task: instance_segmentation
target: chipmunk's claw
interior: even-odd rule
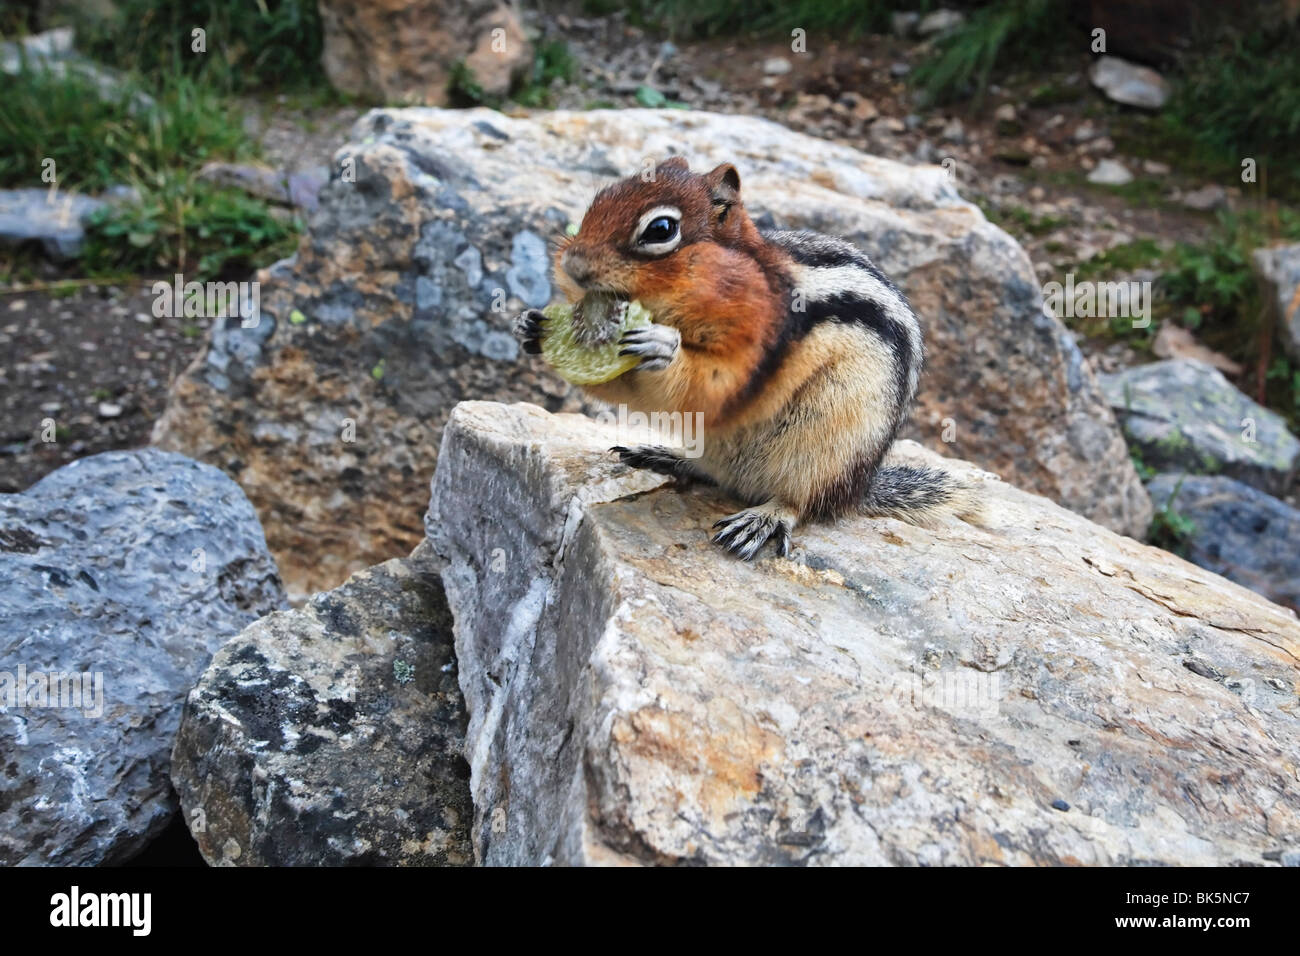
[[[542,323],[546,322],[547,318],[541,310],[531,309],[522,313],[516,318],[513,329],[515,335],[520,341],[523,351],[530,354],[539,354],[541,350],[541,341],[544,331]]]
[[[787,519],[766,509],[750,509],[720,519],[712,526],[719,531],[712,537],[712,541],[743,560],[752,560],[770,539],[780,557],[788,556],[793,524]]]
[[[665,369],[674,359],[680,347],[680,332],[671,326],[653,324],[648,327],[630,330],[620,338],[620,345],[624,346],[618,354],[625,356],[637,356],[640,360],[636,371],[657,371]]]

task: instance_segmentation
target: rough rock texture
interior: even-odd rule
[[[84,228],[91,214],[104,206],[105,201],[84,195],[67,193],[52,193],[46,189],[27,189],[0,190],[0,245],[39,244],[48,258],[60,261],[79,257],[84,240]]]
[[[217,647],[257,617],[283,606],[283,594],[254,510],[237,485],[214,467],[154,449],[99,454],[59,468],[23,494],[0,496],[0,821],[0,864],[92,865],[127,860],[163,828],[177,808],[168,777],[170,751],[185,696]],[[46,680],[59,688],[47,696]],[[26,699],[20,675],[27,673]]]
[[[174,389],[154,439],[232,471],[255,502],[292,594],[333,586],[357,568],[408,552],[420,538],[418,518],[446,414],[458,399],[529,399],[560,411],[580,408],[576,394],[537,359],[522,354],[509,330],[518,309],[543,306],[554,296],[545,242],[580,217],[597,187],[653,158],[681,151],[700,169],[728,159],[740,165],[744,194],[761,222],[841,234],[864,248],[902,285],[929,328],[929,359],[912,435],[967,458],[1126,533],[1141,534],[1151,510],[1107,405],[1070,334],[1043,309],[1038,283],[1024,250],[960,198],[940,167],[906,167],[796,133],[759,119],[665,110],[554,112],[516,120],[488,110],[370,112],[355,128],[296,257],[261,275],[261,323],[245,330],[236,319],[214,329],[212,341]],[[355,167],[355,183],[338,175],[347,160]]]
[[[1300,441],[1287,430],[1285,419],[1244,395],[1216,369],[1195,359],[1174,359],[1133,367],[1099,377],[1102,388],[1131,444],[1138,449],[1144,463],[1158,471],[1226,474],[1276,496],[1286,493],[1300,465]]]
[[[1163,473],[1147,484],[1155,507],[1167,507],[1193,522],[1195,528],[1182,542],[1184,556],[1195,563],[1243,585],[1280,604],[1300,611],[1300,511],[1239,481],[1223,476],[1190,476]]]
[[[1283,345],[1294,360],[1300,363],[1300,243],[1257,250],[1253,255],[1254,270],[1262,288],[1264,301],[1270,310],[1280,332]]]
[[[989,482],[990,518],[986,530],[953,521],[927,531],[890,519],[858,519],[797,530],[791,559],[730,560],[707,541],[710,523],[736,505],[708,490],[676,491],[610,460],[616,428],[530,406],[468,403],[456,407],[446,427],[428,520],[431,542],[449,560],[443,576],[456,625],[456,652],[470,720],[466,749],[473,776],[475,849],[485,863],[1259,864],[1300,846],[1300,792],[1295,785],[1300,749],[1300,624],[1293,613],[1172,555],[1125,538],[1006,483]]]
[[[206,860],[213,865],[452,865],[472,862],[468,768],[461,753],[466,721],[455,668],[450,619],[435,561],[423,546],[408,559],[395,559],[357,574],[337,590],[316,595],[305,608],[264,617],[223,647],[189,696],[172,759],[172,776],[188,824]]]
[[[513,6],[497,0],[319,0],[324,37],[322,66],[330,82],[339,90],[377,102],[447,105],[454,64],[462,62],[484,93],[497,96],[506,94],[517,77],[532,63],[532,51]]]

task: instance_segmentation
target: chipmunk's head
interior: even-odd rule
[[[556,252],[556,283],[575,302],[587,292],[605,292],[628,298],[642,298],[642,292],[677,271],[682,253],[701,242],[742,248],[762,243],[741,202],[739,175],[732,164],[722,164],[705,174],[692,174],[685,159],[675,156],[644,172],[601,189],[585,214],[576,235],[566,240]]]

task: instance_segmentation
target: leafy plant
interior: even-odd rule
[[[297,229],[272,215],[266,203],[234,191],[217,189],[202,183],[194,184],[182,178],[169,182],[164,188],[150,192],[142,201],[106,208],[91,218],[83,258],[91,274],[130,271],[147,273],[166,268],[187,271],[200,281],[236,271],[247,271],[288,255],[296,247]]]

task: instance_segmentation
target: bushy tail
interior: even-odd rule
[[[953,515],[978,524],[984,515],[984,502],[979,484],[944,470],[914,465],[886,464],[877,470],[863,500],[863,510],[868,514],[894,517],[921,525],[942,516]]]

